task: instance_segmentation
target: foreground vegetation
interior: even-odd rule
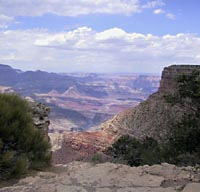
[[[50,154],[50,144],[45,138],[42,132],[34,127],[34,126],[31,114],[31,110],[26,101],[22,99],[18,96],[13,94],[0,94],[0,180],[16,177],[19,177],[25,173],[30,169],[37,169],[49,165],[51,157]]]
[[[170,127],[170,130],[167,142],[159,144],[156,140],[147,137],[142,141],[140,141],[127,135],[128,136],[122,136],[119,140],[114,143],[112,147],[108,149],[109,154],[113,157],[115,161],[127,164],[131,166],[137,166],[147,164],[154,164],[164,162],[172,163],[178,165],[193,165],[200,164],[200,71],[195,71],[189,75],[182,75],[178,77],[177,82],[177,91],[173,95],[169,95],[165,97],[166,101],[172,105],[177,105],[182,108],[184,108],[186,112],[181,121],[177,123],[173,122],[174,126]]]

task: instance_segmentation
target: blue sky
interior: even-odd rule
[[[95,0],[12,0],[0,0],[0,63],[8,64],[16,68],[27,70],[41,70],[58,72],[139,72],[160,73],[163,67],[172,64],[200,64],[200,25],[199,23],[200,13],[199,9],[200,5],[200,0]]]

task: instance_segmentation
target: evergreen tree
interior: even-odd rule
[[[18,96],[14,94],[0,94],[0,179],[5,179],[11,177],[19,176],[27,172],[28,169],[33,168],[37,168],[42,165],[42,166],[50,165],[50,144],[45,138],[42,132],[34,127],[33,120],[31,114],[31,110],[27,102]]]

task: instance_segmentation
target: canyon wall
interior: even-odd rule
[[[122,135],[128,134],[139,139],[142,139],[147,136],[152,137],[157,140],[161,140],[165,139],[168,133],[169,129],[173,124],[174,122],[178,122],[182,117],[183,115],[187,113],[187,109],[180,107],[177,103],[176,105],[172,105],[166,101],[165,96],[172,94],[177,90],[177,79],[179,75],[183,74],[188,75],[186,74],[191,74],[195,70],[200,70],[200,66],[194,65],[172,65],[163,69],[159,90],[155,93],[151,95],[148,99],[137,106],[124,111],[124,112],[120,113],[113,118],[102,124],[101,128],[103,132],[109,134],[116,135],[116,139],[117,138]]]
[[[180,121],[184,115],[188,113],[187,109],[183,107],[178,104],[172,105],[166,101],[165,95],[166,96],[173,93],[177,90],[177,77],[182,74],[191,74],[195,70],[200,70],[200,66],[182,65],[178,66],[174,65],[166,67],[163,71],[159,90],[155,93],[150,96],[147,100],[141,103],[137,106],[124,111],[116,115],[111,119],[102,124],[100,130],[95,132],[73,133],[65,133],[62,148],[58,151],[54,153],[54,162],[57,163],[61,162],[63,163],[72,161],[72,160],[88,158],[88,156],[93,155],[94,153],[103,151],[121,136],[127,134],[138,139],[142,139],[148,136],[153,138],[159,141],[164,141],[167,137],[170,129],[175,123]]]

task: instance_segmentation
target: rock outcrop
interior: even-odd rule
[[[200,188],[200,170],[189,167],[178,167],[165,163],[160,165],[135,167],[131,167],[124,165],[108,163],[94,165],[90,163],[73,162],[67,165],[62,165],[55,167],[50,172],[41,172],[36,175],[21,179],[18,183],[13,186],[0,189],[0,192],[20,192],[24,191],[29,192],[78,192],[76,191],[85,192],[178,192],[199,192]]]
[[[195,70],[200,70],[200,66],[194,65],[182,65],[178,66],[173,64],[172,66],[164,68],[160,84],[159,90],[155,93],[150,96],[146,101],[133,108],[127,110],[118,114],[108,121],[102,124],[101,128],[103,133],[104,132],[108,134],[115,135],[117,139],[119,136],[127,134],[137,138],[137,139],[141,139],[147,136],[152,137],[158,141],[162,140],[166,138],[169,131],[170,126],[175,125],[171,123],[178,122],[183,116],[183,115],[188,113],[188,109],[181,107],[178,105],[172,105],[167,102],[165,97],[175,92],[177,88],[176,89],[177,83],[177,77],[182,74],[191,74]]]
[[[29,97],[24,98],[27,100],[32,110],[32,114],[33,122],[36,128],[42,131],[48,140],[50,140],[48,134],[49,126],[50,122],[49,118],[50,108],[44,104],[43,103],[39,103],[34,101]]]
[[[171,65],[173,66],[165,67],[162,73],[162,75],[159,90],[158,92],[161,94],[166,94],[173,93],[176,89],[176,84],[177,86],[176,80],[177,76],[181,74],[186,74],[184,75],[190,74],[195,70],[200,70],[200,65]]]
[[[33,117],[34,125],[39,129],[41,129],[45,131],[48,131],[48,127],[50,123],[48,115],[50,111],[50,108],[45,105],[46,104],[38,103],[33,103],[32,105],[33,113]]]
[[[71,162],[77,160],[89,160],[97,153],[101,153],[105,148],[109,142],[113,140],[112,136],[110,135],[102,135],[102,131],[97,131],[93,132],[65,132],[63,135],[63,141],[60,149],[57,150],[53,152],[53,163],[56,164],[63,164]]]
[[[146,137],[146,136],[151,137],[159,141],[166,139],[169,132],[170,127],[174,125],[173,123],[181,120],[184,114],[188,114],[188,109],[185,108],[177,104],[173,106],[167,102],[165,96],[175,92],[177,84],[177,77],[181,74],[191,74],[195,70],[200,70],[200,66],[182,65],[178,66],[173,64],[172,66],[166,67],[163,71],[159,90],[155,93],[150,96],[146,101],[133,108],[127,110],[116,115],[111,119],[102,124],[100,130],[96,132],[72,133],[65,133],[64,135],[63,144],[61,149],[55,153],[55,163],[64,162],[69,162],[76,159],[81,159],[87,157],[97,151],[102,151],[109,146],[121,136],[127,134],[138,139],[142,139]]]
[[[42,103],[35,102],[32,98],[28,97],[25,97],[25,98],[28,102],[28,103],[31,108],[32,115],[33,121],[33,125],[34,123],[35,128],[40,130],[45,133],[44,134],[47,140],[50,141],[50,137],[49,137],[48,133],[50,122],[49,118],[50,108],[46,105]]]

